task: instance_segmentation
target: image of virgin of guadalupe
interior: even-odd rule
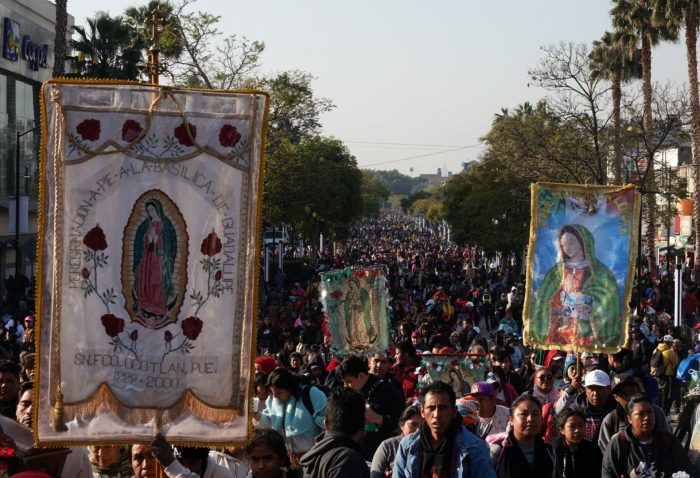
[[[347,293],[344,305],[344,312],[347,330],[347,342],[355,346],[371,345],[377,339],[377,334],[372,324],[371,303],[368,291],[363,288],[357,278],[351,278],[348,283],[349,289]]]
[[[582,225],[569,224],[562,227],[557,237],[558,261],[545,275],[537,291],[530,323],[530,339],[535,342],[572,345],[576,346],[609,345],[619,343],[622,331],[620,323],[622,311],[619,289],[614,274],[595,256],[595,241],[591,232]]]
[[[149,199],[144,204],[146,217],[137,228],[134,243],[134,250],[133,273],[134,281],[132,290],[134,314],[149,328],[157,329],[168,323],[167,311],[176,303],[177,295],[173,286],[173,269],[177,254],[177,240],[175,230],[171,222],[164,213],[162,204],[156,199]]]

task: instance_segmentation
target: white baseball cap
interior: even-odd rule
[[[601,370],[594,370],[586,373],[584,380],[585,386],[595,386],[610,387],[610,379],[609,375]]]
[[[673,336],[669,335],[665,335],[663,338],[663,341],[666,342],[673,342]]]

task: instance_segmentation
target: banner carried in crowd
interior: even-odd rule
[[[470,354],[431,354],[425,353],[420,356],[421,362],[420,366],[416,371],[418,378],[417,388],[421,391],[431,383],[438,381],[442,381],[450,385],[459,398],[469,394],[473,385],[477,382],[485,380],[487,371],[491,368],[491,363],[487,356],[481,356]]]
[[[330,346],[333,351],[341,356],[355,352],[387,348],[389,344],[389,321],[387,313],[388,302],[385,270],[380,266],[356,269],[350,268],[322,273],[320,286],[321,298],[326,316],[325,325],[325,335],[330,338]]]
[[[259,226],[262,177],[263,132],[268,100],[264,93],[184,90],[134,84],[58,80],[45,83],[42,93],[42,168],[39,235],[40,358],[35,435],[40,444],[150,441],[159,430],[173,443],[239,443],[247,439],[251,423],[247,406],[252,373],[255,302],[258,277],[256,235]]]
[[[636,255],[639,208],[639,195],[632,186],[619,187],[538,183],[532,185],[531,221],[527,268],[527,279],[523,318],[525,326],[524,340],[528,344],[540,348],[582,352],[616,353],[627,341],[627,312],[634,272],[634,262]]]

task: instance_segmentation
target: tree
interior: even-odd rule
[[[249,80],[245,86],[249,88],[260,89],[269,93],[270,97],[270,104],[268,116],[268,154],[274,154],[274,150],[285,141],[298,144],[305,138],[317,134],[320,129],[320,115],[325,112],[330,111],[334,106],[331,99],[315,96],[311,84],[314,78],[310,73],[299,71],[287,71],[272,77],[267,77],[257,80]]]
[[[56,0],[55,14],[56,22],[56,27],[54,45],[54,62],[52,74],[53,78],[65,76],[65,64],[67,53],[67,42],[66,38],[67,34],[67,0]]]
[[[79,38],[71,41],[71,46],[78,54],[76,65],[78,69],[78,75],[82,77],[119,79],[126,80],[138,80],[144,65],[142,51],[145,46],[128,23],[121,17],[110,17],[106,12],[102,12],[92,19],[88,19],[88,29],[77,26],[73,27]]]
[[[654,158],[653,144],[654,140],[654,124],[652,106],[652,85],[651,78],[652,56],[652,47],[656,45],[661,41],[675,39],[677,35],[677,29],[670,22],[660,22],[654,11],[654,0],[613,0],[613,7],[611,11],[613,25],[618,38],[624,45],[641,45],[643,112],[643,120],[641,124],[647,164],[652,166]],[[646,197],[648,215],[647,220],[646,242],[648,248],[650,265],[655,262],[654,255],[655,212],[656,208],[655,196],[649,193]],[[647,190],[654,190],[656,185],[652,167],[647,169],[647,173],[640,180],[640,185]],[[630,55],[634,53],[635,47],[630,47]]]
[[[585,154],[577,158],[589,172],[592,179],[599,184],[606,184],[608,179],[607,169],[607,148],[604,132],[610,117],[606,112],[607,88],[603,87],[598,77],[591,74],[588,48],[585,44],[561,43],[540,48],[545,53],[536,66],[528,72],[533,83],[555,94],[547,98],[548,109],[558,118],[576,128],[583,134],[583,138],[589,146],[583,150]]]
[[[445,217],[451,226],[453,240],[462,245],[477,245],[489,255],[498,252],[511,253],[518,257],[527,243],[529,222],[529,182],[513,175],[502,165],[499,157],[493,155],[487,150],[479,163],[471,167],[467,171],[451,177],[443,187]]]
[[[322,232],[326,237],[345,238],[351,225],[361,218],[363,207],[361,192],[362,174],[357,167],[355,159],[339,140],[317,136],[311,136],[296,144],[285,140],[278,149],[278,154],[268,157],[266,168],[266,181],[264,193],[264,203],[266,219],[272,223],[282,223],[291,224],[296,232],[307,239],[313,239],[314,243]]]
[[[593,42],[593,47],[589,55],[589,59],[591,66],[590,76],[594,79],[604,79],[611,82],[611,90],[613,105],[612,111],[613,123],[613,157],[612,164],[614,184],[621,184],[622,180],[621,172],[622,168],[622,126],[621,115],[622,85],[632,79],[641,77],[641,66],[638,53],[631,58],[628,52],[630,47],[620,42],[618,37],[606,31],[602,38]]]
[[[176,57],[165,58],[164,73],[174,85],[215,89],[225,89],[238,88],[253,75],[259,66],[261,56],[265,48],[264,42],[251,41],[244,37],[233,35],[221,38],[222,34],[218,29],[218,24],[222,17],[205,12],[184,12],[194,0],[183,0],[173,8],[172,17],[177,24],[172,26],[172,33],[178,36],[178,45],[182,50],[182,54]]]
[[[419,178],[415,178],[405,175],[395,169],[390,171],[384,170],[375,171],[375,173],[392,194],[403,195],[408,195],[427,186],[428,183],[426,179]]]
[[[389,197],[389,191],[378,178],[374,171],[368,170],[361,170],[362,174],[361,195],[363,207],[363,211],[362,215],[365,217],[378,217],[382,205]]]
[[[588,159],[593,155],[587,135],[581,131],[575,121],[565,121],[550,111],[548,103],[542,100],[534,107],[528,103],[520,105],[512,112],[504,108],[495,117],[490,131],[481,139],[486,145],[492,157],[497,158],[504,170],[528,183],[541,181],[585,183],[587,178],[595,174],[595,167]]]
[[[677,26],[683,25],[685,29],[685,36],[687,63],[689,92],[693,177],[695,186],[693,195],[694,205],[693,213],[695,228],[695,258],[700,257],[700,187],[696,187],[700,184],[700,100],[698,92],[697,43],[698,31],[700,23],[700,0],[657,0],[657,19],[665,19]],[[695,275],[696,279],[700,276],[700,271],[696,265]]]

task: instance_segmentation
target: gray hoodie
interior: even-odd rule
[[[340,432],[327,432],[317,436],[316,443],[300,460],[303,470],[303,478],[341,478],[345,477],[362,478],[369,478],[369,468],[363,454],[363,448],[349,436]]]

